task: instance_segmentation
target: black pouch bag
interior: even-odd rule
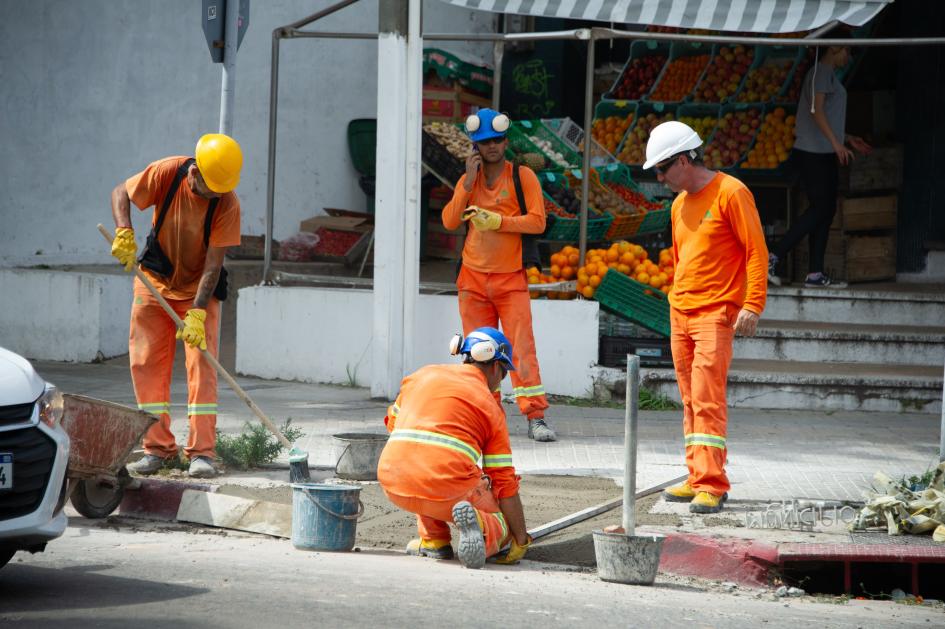
[[[533,267],[537,267],[540,271],[542,270],[540,253],[538,247],[538,242],[539,236],[535,234],[521,234],[522,242],[522,255],[523,269],[527,269]],[[521,183],[519,168],[519,164],[513,164],[513,182],[517,200],[522,215],[527,215],[527,208]],[[462,256],[456,263],[456,276],[458,277],[462,264]],[[468,236],[469,227],[467,222],[466,227],[466,235]]]
[[[188,159],[178,169],[163,202],[156,222],[147,238],[145,248],[138,261],[141,266],[162,277],[170,277],[174,269],[173,265],[161,248],[158,239],[158,234],[162,226],[170,204],[189,168],[196,160]],[[225,268],[221,267],[217,284],[212,295],[220,301],[226,300],[228,291],[227,272]],[[212,198],[209,203],[204,226],[204,244],[209,247],[209,238],[213,215],[219,200],[218,198]]]

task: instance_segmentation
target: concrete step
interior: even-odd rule
[[[770,359],[807,362],[832,362],[923,365],[941,367],[945,362],[945,326],[888,325],[879,323],[865,324],[833,322],[783,321],[763,318],[755,338],[736,337],[734,355],[736,359]]]
[[[891,364],[802,362],[771,360],[735,359],[729,372],[727,396],[729,407],[768,409],[826,411],[830,410],[941,413],[943,393],[943,367]],[[642,368],[643,386],[676,401],[681,401],[673,368]],[[622,397],[625,385],[625,371],[599,367],[596,376],[597,390],[609,390],[617,397]]]
[[[769,286],[764,318],[785,321],[810,321],[919,326],[945,326],[945,284],[916,284],[872,283],[868,284],[856,284],[843,288],[820,288],[816,289],[790,286],[780,287]]]

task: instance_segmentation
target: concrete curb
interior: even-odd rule
[[[131,517],[157,520],[176,521],[178,512],[183,495],[186,490],[195,490],[207,492],[214,492],[218,489],[212,485],[204,483],[192,483],[173,480],[142,478],[140,488],[132,490],[126,490],[122,501],[118,509],[118,514]]]
[[[778,545],[770,543],[735,538],[707,537],[695,534],[681,533],[667,534],[663,547],[659,570],[676,575],[725,580],[752,587],[761,587],[769,585],[770,573],[779,563]]]

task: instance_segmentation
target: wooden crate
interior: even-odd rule
[[[840,207],[838,212],[842,217],[842,226],[845,231],[861,231],[895,229],[897,225],[897,195],[891,195],[848,198],[844,198],[839,201]]]
[[[884,236],[847,236],[845,260],[846,270],[846,278],[847,282],[872,281],[894,279],[896,275],[896,238],[892,235]]]
[[[848,166],[840,168],[839,177],[839,189],[844,192],[851,192],[855,193],[897,189],[900,185],[902,180],[902,148],[897,145],[887,147],[877,147],[868,155],[858,155]]]

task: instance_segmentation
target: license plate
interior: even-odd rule
[[[13,489],[13,457],[12,453],[0,453],[0,491]]]

